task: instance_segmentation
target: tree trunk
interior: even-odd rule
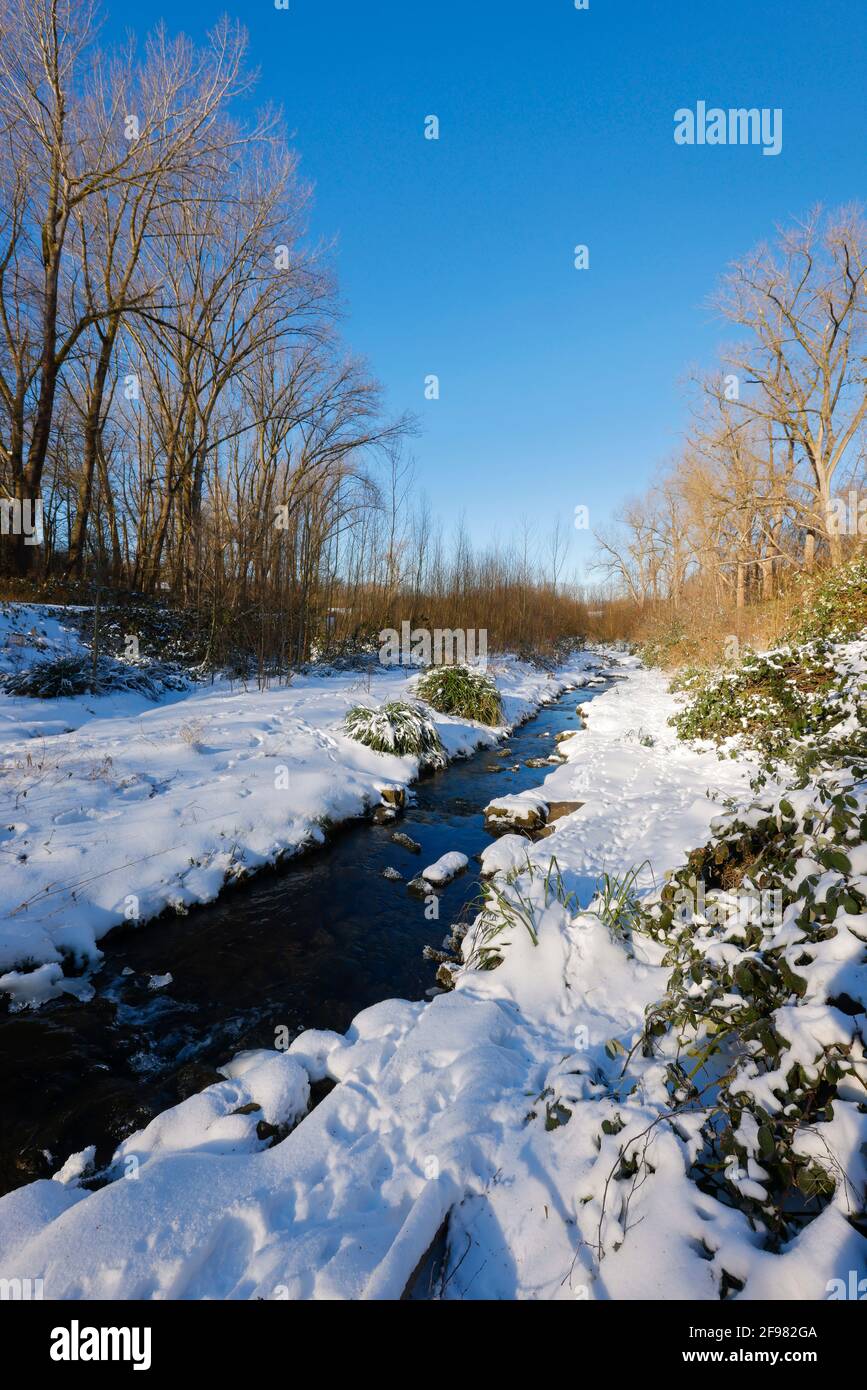
[[[105,384],[116,335],[116,326],[111,326],[103,338],[92,386],[88,394],[84,425],[84,440],[82,469],[77,492],[75,517],[73,525],[65,574],[67,578],[80,576],[82,571],[87,531],[91,507],[94,471],[97,465]]]

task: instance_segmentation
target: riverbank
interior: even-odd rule
[[[833,641],[822,647],[826,695],[814,704],[831,728],[800,720],[792,677],[776,714],[755,694],[756,664],[716,677],[696,708],[727,713],[724,727],[702,715],[715,742],[686,743],[675,730],[699,718],[661,673],[630,666],[551,739],[566,761],[500,802],[511,814],[568,808],[531,838],[505,835],[482,855],[488,895],[441,975],[452,988],[430,1000],[385,999],[360,1012],[345,1033],[317,1026],[241,1053],[219,1068],[222,1079],[157,1115],[104,1158],[86,1146],[49,1179],[31,1182],[0,1200],[0,1278],[42,1280],[46,1298],[179,1299],[818,1300],[843,1297],[867,1275],[862,1203],[867,1177],[864,932],[867,919],[867,787],[862,753],[864,643]],[[813,687],[807,655],[779,652],[761,658],[778,690],[781,663]],[[768,761],[770,727],[790,762]],[[360,923],[374,947],[380,923]]]
[[[320,1031],[300,1035],[286,1053],[250,1053],[225,1070],[226,1080],[167,1112],[119,1147],[108,1184],[91,1193],[77,1182],[86,1154],[57,1180],[32,1183],[0,1201],[1,1274],[43,1277],[47,1298],[392,1298],[406,1293],[426,1255],[435,1289],[414,1285],[415,1294],[457,1298],[719,1297],[720,1275],[694,1235],[711,1200],[685,1181],[683,1152],[674,1136],[661,1136],[656,1202],[650,1213],[635,1209],[643,1234],[628,1256],[597,1265],[586,1220],[603,1195],[621,1108],[654,1111],[652,1074],[641,1077],[639,1097],[617,1099],[616,1078],[643,1022],[645,1008],[665,992],[664,951],[643,940],[620,941],[596,915],[577,911],[551,888],[550,859],[555,854],[565,888],[583,870],[621,872],[646,853],[658,876],[704,838],[727,797],[743,795],[751,768],[748,760],[725,760],[678,743],[667,721],[676,704],[659,672],[635,671],[591,703],[586,730],[559,745],[568,760],[541,783],[546,795],[586,802],[529,852],[540,869],[519,880],[536,922],[536,943],[515,921],[498,943],[506,948],[499,969],[460,972],[454,990],[423,1004],[390,999],[362,1012],[345,1035]],[[301,1092],[326,1080],[335,1087],[273,1148],[257,1126],[292,1122]],[[743,1217],[730,1213],[731,1230],[744,1240]],[[448,1236],[437,1263],[436,1245],[447,1216]]]
[[[0,694],[0,726],[4,737],[0,806],[3,871],[0,893],[0,992],[10,995],[14,1006],[36,1005],[63,992],[90,998],[88,970],[100,961],[99,940],[120,923],[140,922],[216,899],[225,885],[324,841],[327,827],[367,814],[381,802],[383,788],[408,786],[419,776],[417,759],[382,756],[345,737],[342,726],[346,711],[355,703],[376,705],[410,695],[413,678],[403,670],[296,676],[291,685],[260,691],[224,681],[168,693],[156,704],[132,692],[49,701]],[[599,654],[580,652],[555,676],[508,656],[492,659],[490,668],[503,700],[504,726],[497,730],[435,713],[434,721],[449,760],[502,740],[508,730],[568,686],[581,686],[604,662]],[[43,622],[49,651],[78,650],[54,609]]]
[[[483,814],[492,797],[536,786],[558,739],[579,727],[579,714],[609,686],[607,682],[553,698],[509,734],[508,741],[453,762],[414,783],[396,820],[367,817],[333,828],[325,844],[226,888],[214,902],[193,907],[183,918],[169,913],[141,928],[126,924],[101,939],[102,958],[90,977],[96,996],[86,1003],[67,994],[40,1007],[0,1014],[0,1056],[6,1080],[0,1104],[0,1193],[56,1172],[70,1155],[95,1144],[97,1168],[107,1164],[119,1143],[189,1095],[221,1080],[215,1069],[243,1050],[269,1048],[312,1028],[344,1032],[362,1010],[387,998],[424,999],[435,985],[444,938],[454,923],[471,921],[478,909],[481,855],[492,845]],[[470,859],[466,869],[433,895],[409,888],[413,879],[457,847]],[[581,895],[586,903],[596,887],[589,877]]]

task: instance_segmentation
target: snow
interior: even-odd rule
[[[0,673],[12,674],[36,661],[53,657],[82,656],[86,651],[74,627],[63,618],[72,610],[48,605],[10,603],[0,603]]]
[[[166,910],[179,912],[214,899],[226,883],[325,840],[324,826],[362,815],[381,802],[383,788],[402,790],[419,775],[417,758],[381,755],[346,737],[342,726],[347,710],[361,699],[378,704],[410,696],[416,673],[396,670],[377,674],[307,675],[263,692],[223,682],[172,693],[156,705],[135,694],[43,701],[0,694],[0,729],[4,732],[0,787],[0,987],[17,1007],[34,1006],[62,992],[82,992],[82,972],[99,964],[99,939],[122,922],[142,923]],[[515,724],[598,664],[598,658],[580,651],[558,679],[507,656],[490,666],[503,698],[506,725],[498,730],[436,713],[433,718],[448,758],[466,756],[480,746],[493,746]],[[74,641],[56,617],[42,616],[41,625],[55,646]],[[24,617],[16,617],[17,626],[34,626],[39,606],[31,606]],[[62,962],[72,965],[78,976],[62,973]]]
[[[127,1139],[116,1149],[110,1170],[117,1175],[138,1174],[142,1165],[171,1153],[229,1154],[261,1151],[268,1141],[258,1135],[258,1124],[264,1120],[268,1126],[293,1125],[308,1109],[310,1085],[308,1074],[295,1059],[285,1054],[256,1051],[239,1054],[221,1071],[228,1078],[155,1117],[145,1129]]]
[[[75,1184],[87,1173],[93,1170],[95,1164],[96,1146],[91,1144],[84,1150],[70,1156],[51,1180],[65,1184]]]
[[[547,819],[548,809],[546,798],[534,791],[529,790],[513,794],[506,794],[493,799],[485,810],[486,817],[492,821],[500,821],[510,824],[528,824],[543,823]]]
[[[449,882],[467,867],[469,861],[466,855],[457,851],[450,851],[441,856],[435,863],[422,870],[422,878],[434,886],[443,886]]]
[[[159,1116],[118,1148],[103,1186],[91,1192],[76,1183],[87,1155],[64,1164],[62,1182],[36,1181],[0,1200],[0,1277],[43,1278],[46,1298],[400,1299],[448,1217],[448,1253],[438,1296],[448,1299],[719,1299],[723,1275],[743,1281],[743,1298],[825,1299],[830,1282],[864,1266],[863,1242],[846,1219],[846,1186],[781,1253],[769,1253],[744,1214],[701,1191],[687,1173],[701,1145],[700,1116],[683,1111],[671,1124],[664,1061],[635,1051],[647,1008],[666,993],[665,950],[646,935],[622,936],[566,895],[584,878],[643,866],[640,881],[648,889],[706,838],[731,798],[746,798],[753,765],[680,744],[667,721],[677,705],[662,675],[628,663],[628,676],[588,706],[588,729],[561,746],[567,758],[535,792],[536,802],[580,800],[585,804],[541,841],[507,835],[483,856],[507,915],[481,916],[467,934],[454,990],[424,1002],[387,1000],[361,1013],[344,1036],[319,1029],[298,1036],[286,1052],[243,1053],[221,1070],[226,1079]],[[238,698],[228,690],[193,697],[201,718],[210,719],[202,756],[233,764],[228,787],[207,797],[222,826],[234,813],[250,864],[309,825],[313,806],[358,806],[383,779],[382,759],[340,742],[339,713],[353,699],[348,680]],[[807,1067],[821,1041],[850,1039],[853,1020],[811,998],[783,1013],[786,1037]],[[864,1181],[863,1124],[855,1100],[835,1102],[834,1137],[850,1160],[852,1184]],[[531,673],[511,662],[498,676],[514,716],[541,695]],[[272,761],[280,757],[299,763],[296,797],[276,803],[267,782]],[[642,1145],[653,1175],[635,1185],[618,1179],[622,1151],[629,1142]],[[439,729],[452,754],[488,734],[445,720]],[[857,969],[851,946],[828,941],[819,970]],[[179,711],[158,711],[149,728],[157,760]],[[203,892],[219,885],[176,872],[164,892]],[[246,786],[262,829],[245,806],[224,809],[220,799]],[[498,969],[476,969],[481,939],[502,956]],[[196,795],[188,754],[175,805]],[[741,1181],[760,1194],[763,1169],[753,1156]],[[309,1086],[327,1079],[337,1084],[309,1113]],[[260,1136],[260,1119],[291,1130],[279,1143]],[[403,786],[414,772],[407,759],[384,774]],[[654,737],[651,747],[624,738],[638,725]],[[756,1144],[747,1116],[741,1130],[747,1148]],[[398,689],[400,677],[390,677],[377,698]],[[563,887],[551,887],[554,852]],[[95,888],[85,898],[92,913],[100,901]],[[67,825],[57,843],[75,844]]]
[[[628,680],[619,682],[585,707],[587,729],[557,746],[568,761],[548,774],[538,790],[546,802],[576,800],[585,802],[582,809],[557,823],[554,836],[537,844],[534,858],[546,860],[552,852],[577,873],[619,872],[644,864],[638,883],[648,887],[681,861],[684,851],[705,843],[715,813],[727,797],[745,794],[753,768],[744,760],[719,759],[713,749],[699,750],[679,741],[667,721],[677,706],[675,697],[668,693],[666,677],[659,671],[633,670]],[[652,747],[624,739],[624,734],[639,727],[654,738]]]
[[[71,993],[85,1001],[93,996],[93,987],[84,979],[66,979],[61,966],[58,962],[50,962],[27,971],[12,970],[0,975],[0,994],[7,995],[12,1010],[29,1007],[37,1007],[62,992]]]
[[[116,720],[122,718],[132,720],[154,710],[154,704],[140,693],[127,692],[58,699],[11,698],[0,690],[0,740],[5,756],[17,743],[31,743],[27,751],[33,764],[39,766],[43,740],[52,740],[71,733],[95,719]],[[0,603],[0,674],[13,674],[40,661],[52,658],[81,657],[89,652],[69,619],[72,608],[53,605]],[[183,691],[166,691],[162,702],[167,705],[186,698]]]
[[[482,877],[492,877],[498,874],[507,874],[511,871],[526,864],[528,853],[531,847],[531,843],[526,836],[515,834],[504,834],[482,851]]]

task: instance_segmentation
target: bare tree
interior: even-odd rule
[[[830,522],[834,479],[867,414],[867,371],[864,344],[867,304],[867,231],[859,209],[849,208],[827,218],[817,209],[802,223],[780,233],[776,250],[762,246],[729,269],[716,303],[726,319],[749,332],[749,339],[727,351],[726,362],[748,391],[734,401],[734,409],[753,419],[764,421],[775,437],[788,443],[806,469],[805,498],[799,510],[807,532],[807,562],[811,561],[814,535],[822,536],[835,566],[842,558],[841,539]]]

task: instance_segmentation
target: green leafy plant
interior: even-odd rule
[[[502,702],[494,682],[483,673],[464,666],[449,666],[432,669],[419,680],[416,693],[437,711],[476,721],[493,727],[503,723]]]
[[[796,646],[784,646],[760,655],[749,651],[735,669],[714,672],[696,671],[686,672],[673,686],[688,695],[687,704],[670,720],[682,739],[702,738],[715,741],[736,740],[738,746],[758,751],[768,766],[781,759],[790,759],[801,743],[826,737],[835,727],[860,716],[867,705],[867,686],[856,662],[849,662],[841,645],[824,637]]]
[[[816,1006],[827,1002],[843,1015],[863,1014],[867,1001],[862,973],[863,943],[855,922],[867,908],[863,882],[852,870],[850,847],[862,843],[867,827],[867,803],[843,787],[819,780],[805,797],[763,800],[733,812],[716,824],[716,836],[675,873],[635,926],[668,948],[662,964],[671,968],[666,996],[648,1009],[641,1041],[644,1054],[665,1060],[672,1111],[699,1114],[703,1144],[691,1174],[702,1189],[745,1212],[771,1249],[777,1249],[819,1211],[845,1177],[822,1130],[833,1121],[840,1083],[845,1081],[850,1102],[860,1090],[867,1101],[867,1078],[856,1026],[848,1042],[842,1028],[828,1029],[814,1021]],[[847,979],[859,995],[826,996],[822,962],[829,950],[837,962],[851,962]],[[781,912],[769,919],[762,906],[769,894],[777,894]],[[696,889],[700,880],[705,892],[698,911]],[[805,861],[817,867],[804,876]]]
[[[415,755],[423,767],[439,767],[444,765],[445,759],[441,741],[435,727],[422,708],[417,705],[401,701],[392,701],[378,708],[356,705],[348,711],[344,724],[346,735],[374,751],[402,756]]]
[[[862,555],[849,563],[817,577],[799,576],[797,582],[801,589],[801,601],[797,617],[790,634],[793,641],[804,642],[823,637],[842,639],[855,637],[867,628],[867,555]]]

